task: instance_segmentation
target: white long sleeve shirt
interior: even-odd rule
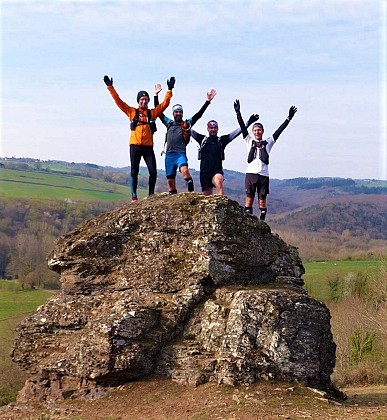
[[[259,159],[259,148],[257,151],[256,157],[253,161],[249,163],[246,169],[246,173],[258,174],[269,177],[269,170],[268,166]],[[275,143],[273,136],[271,136],[264,140],[267,142],[266,149],[269,156],[272,148]],[[256,140],[249,134],[244,138],[247,149],[248,153],[251,148],[253,140]]]

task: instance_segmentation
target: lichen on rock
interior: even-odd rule
[[[153,374],[162,375],[184,383],[196,385],[209,381],[237,386],[261,380],[275,380],[302,381],[311,386],[327,390],[331,387],[330,376],[334,368],[335,349],[330,328],[330,315],[325,305],[311,298],[302,287],[304,269],[297,250],[272,233],[268,224],[248,214],[235,202],[224,196],[206,196],[194,193],[183,193],[173,196],[162,194],[150,197],[134,205],[127,205],[92,219],[60,239],[48,259],[49,268],[61,274],[61,290],[18,326],[12,359],[31,375],[19,396],[20,400],[33,399],[62,398],[87,392],[95,393],[100,387],[117,385]]]

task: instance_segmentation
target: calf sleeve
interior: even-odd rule
[[[193,192],[194,190],[194,185],[192,177],[188,177],[190,178],[186,178],[185,180],[187,183],[187,188],[189,192]]]
[[[137,176],[130,175],[130,186],[132,197],[136,197],[137,195],[137,188],[138,180]]]

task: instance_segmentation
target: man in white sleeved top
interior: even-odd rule
[[[253,138],[248,132],[241,115],[239,99],[234,102],[234,107],[237,117],[238,122],[242,130],[243,137],[245,141],[248,152],[248,164],[245,177],[245,194],[246,192],[245,208],[246,212],[252,214],[255,195],[257,193],[261,220],[265,220],[267,209],[266,198],[269,193],[269,155],[272,148],[278,138],[294,116],[297,111],[295,106],[290,107],[288,116],[276,131],[269,137],[263,140],[264,126],[260,123],[253,124],[252,130]]]

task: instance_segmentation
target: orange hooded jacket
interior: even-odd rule
[[[130,139],[129,143],[133,145],[154,146],[153,137],[153,133],[151,132],[149,124],[138,124],[135,130],[131,131]],[[113,86],[108,86],[107,88],[114,100],[117,105],[128,117],[131,121],[135,118],[136,114],[136,108],[130,106],[123,101],[121,99]],[[151,109],[151,114],[153,119],[156,120],[170,104],[170,101],[173,95],[171,90],[168,90],[165,95],[164,100],[157,106],[153,109]],[[147,122],[147,113],[143,113],[140,108],[139,120]]]

